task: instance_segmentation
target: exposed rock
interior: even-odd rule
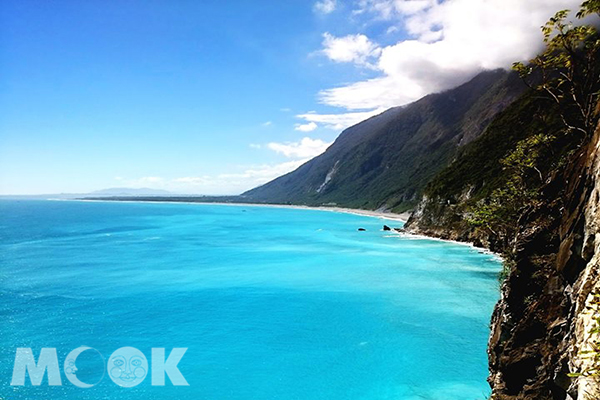
[[[489,349],[490,373],[489,382],[493,389],[492,400],[565,399],[589,400],[600,399],[596,378],[583,376],[574,378],[569,375],[580,373],[589,368],[592,362],[583,352],[592,348],[593,335],[597,341],[599,335],[591,333],[595,323],[589,308],[600,287],[600,129],[563,173],[557,173],[545,189],[545,197],[552,201],[526,214],[520,226],[522,237],[518,244],[516,262],[502,288],[502,297],[493,314]]]
[[[366,231],[366,229],[362,228],[358,228],[358,231]]]
[[[593,342],[600,339],[597,333],[591,331],[598,326],[593,316],[595,295],[600,292],[600,128],[589,143],[578,150],[564,168],[555,171],[543,189],[544,203],[526,211],[520,220],[518,230],[519,238],[514,249],[515,260],[501,289],[501,298],[494,310],[488,349],[492,400],[600,400],[598,380],[592,377],[574,375],[590,369],[592,361],[586,352],[593,349]],[[443,202],[439,199],[424,197],[405,226],[409,232],[468,242],[494,250],[501,250],[506,243],[497,243],[489,233],[468,227],[460,209],[460,200],[455,204]],[[462,193],[463,199],[468,197],[470,193]]]
[[[390,231],[392,230],[389,226],[385,225],[383,227],[383,231]]]

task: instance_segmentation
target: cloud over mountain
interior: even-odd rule
[[[331,61],[338,63],[344,62],[353,64],[358,68],[368,68],[378,72],[379,76],[319,91],[318,98],[323,104],[348,110],[380,110],[409,103],[431,93],[446,90],[465,82],[483,69],[508,68],[514,61],[530,59],[541,49],[542,44],[540,28],[557,10],[568,8],[575,9],[581,1],[577,0],[409,0],[360,0],[356,4],[352,14],[368,23],[387,24],[387,32],[403,31],[405,38],[391,45],[378,45],[377,41],[360,32],[355,34],[337,37],[328,32],[324,34],[322,53]],[[320,123],[339,126],[339,115],[320,115]],[[317,121],[317,114],[308,114],[299,116],[308,121]]]

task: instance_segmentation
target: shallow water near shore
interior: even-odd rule
[[[499,259],[464,245],[420,238],[401,237],[381,230],[385,220],[357,215],[312,210],[243,206],[55,201],[0,201],[0,399],[193,399],[236,400],[289,399],[400,400],[483,400],[488,393],[486,348],[490,316],[498,294]],[[82,354],[79,379],[86,382],[102,381],[88,390],[71,385],[62,371],[62,386],[48,386],[45,378],[41,386],[10,387],[16,347],[31,347],[36,357],[42,347],[56,347],[60,366],[68,353],[83,344],[98,350],[106,359],[119,347],[134,346],[149,358],[152,347],[189,348],[178,366],[190,386],[173,387],[167,377],[165,387],[152,386],[150,376],[133,388],[120,387]]]

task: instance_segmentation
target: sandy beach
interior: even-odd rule
[[[409,218],[411,213],[407,212],[399,214],[388,212],[383,212],[367,210],[346,208],[336,207],[326,207],[292,206],[283,206],[288,207],[306,209],[311,209],[327,211],[347,213],[366,216],[375,217],[401,222],[405,223]]]

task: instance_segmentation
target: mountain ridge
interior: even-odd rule
[[[503,70],[482,71],[470,81],[453,89],[429,95],[407,106],[395,107],[344,130],[332,145],[322,154],[302,165],[296,170],[241,195],[246,201],[310,205],[334,205],[353,208],[380,209],[403,212],[415,205],[426,182],[453,159],[458,148],[470,142],[480,135],[495,116],[513,101],[526,88],[516,75]]]

